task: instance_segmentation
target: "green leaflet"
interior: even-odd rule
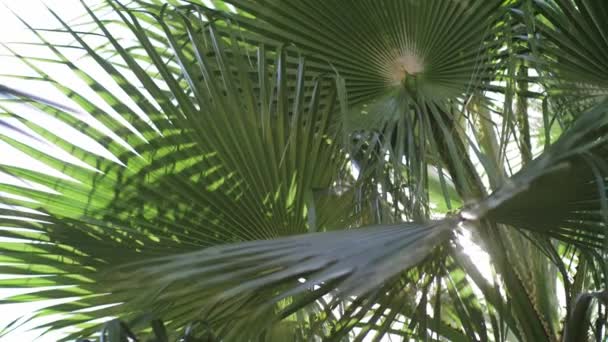
[[[111,18],[87,6],[88,26],[73,26],[54,13],[61,27],[47,31],[28,25],[49,55],[29,57],[10,44],[5,49],[37,74],[12,78],[48,82],[74,103],[74,109],[0,85],[2,115],[0,140],[56,170],[54,174],[1,161],[0,171],[16,180],[0,183],[0,237],[0,273],[16,275],[0,284],[33,292],[6,298],[6,303],[67,299],[37,313],[37,318],[64,312],[67,317],[40,326],[44,329],[79,328],[69,339],[102,331],[103,339],[121,340],[132,334],[170,341],[186,336],[228,340],[275,339],[381,340],[387,336],[421,340],[556,340],[564,333],[554,287],[558,273],[568,299],[602,288],[606,281],[606,106],[596,95],[601,94],[606,26],[599,19],[606,9],[601,1],[459,1],[443,0],[357,1],[350,4],[322,1],[228,1],[206,2],[156,1],[106,2]],[[492,257],[494,280],[488,281],[462,254],[457,235],[465,226]],[[105,151],[96,153],[26,111],[35,109],[99,143]],[[114,83],[109,85],[68,53],[66,44],[53,44],[52,33],[65,36]],[[88,98],[82,88],[59,82],[43,63],[61,67],[99,95],[102,105]],[[589,324],[572,302],[565,310],[575,333]],[[545,152],[533,160],[532,137],[544,132]],[[77,158],[82,164],[70,163],[45,148],[45,144]],[[534,127],[534,105],[542,106],[542,126]],[[430,216],[448,212],[445,218],[432,222]],[[505,97],[497,101],[485,97],[498,93]]]

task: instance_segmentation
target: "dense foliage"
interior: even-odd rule
[[[608,149],[608,4],[603,0],[235,0],[216,1],[144,0],[127,3],[112,0],[81,4],[88,15],[74,23],[51,11],[60,25],[52,30],[23,21],[37,38],[35,54],[22,53],[23,44],[1,44],[8,56],[28,67],[29,73],[5,75],[0,90],[0,141],[36,161],[27,165],[0,157],[0,274],[0,287],[27,290],[2,302],[17,303],[59,300],[35,313],[34,321],[53,315],[43,330],[69,329],[64,338],[99,338],[104,341],[150,340],[159,341],[378,341],[391,340],[488,341],[603,341],[606,337],[608,264],[607,203]],[[488,253],[491,266],[486,272],[471,256],[469,238]],[[29,93],[16,83],[52,87],[57,97]],[[50,65],[79,81],[65,82],[51,71]],[[3,330],[6,337],[24,321],[17,320]]]

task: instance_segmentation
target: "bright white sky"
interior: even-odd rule
[[[13,42],[23,42],[32,41],[33,35],[25,29],[23,25],[7,8],[11,9],[30,23],[34,23],[36,27],[43,28],[57,27],[58,23],[47,10],[45,5],[58,13],[64,18],[73,19],[83,14],[84,10],[79,1],[75,0],[47,0],[43,2],[36,0],[0,0],[0,42],[4,43]],[[0,327],[3,327],[16,319],[29,314],[35,310],[46,305],[42,304],[13,304],[0,306]],[[3,342],[26,342],[30,341],[55,342],[60,335],[56,333],[38,337],[41,332],[30,330],[33,324],[27,324],[8,337],[1,338]],[[13,73],[18,73],[21,67],[14,58],[6,57],[6,50],[0,47],[0,74]],[[4,160],[9,159],[15,163],[28,162],[11,149],[7,149],[3,143],[0,147],[0,157]],[[1,290],[0,300],[18,291]],[[7,82],[5,78],[0,78],[0,83]],[[0,274],[0,279],[7,277]],[[35,89],[27,89],[31,91]]]
[[[59,24],[48,11],[46,5],[68,21],[86,13],[78,0],[0,0],[0,43],[35,41],[34,35],[27,31],[15,16],[7,8],[11,9],[37,28],[56,28]],[[7,51],[0,46],[0,82],[17,87],[42,96],[48,95],[48,89],[39,88],[28,84],[27,88],[19,87],[22,83],[12,83],[13,79],[2,78],[2,74],[12,74],[27,73],[15,59],[7,56]],[[11,304],[11,305],[0,306],[0,328],[23,315],[27,315],[37,309],[44,306],[44,304],[22,305]],[[31,331],[32,324],[24,326],[9,337],[1,340],[8,342],[18,342],[31,341],[52,342],[57,340],[58,334],[51,334],[38,338],[39,331]],[[468,246],[467,252],[478,265],[483,273],[489,276],[491,273],[487,254],[473,244],[466,236],[463,242]],[[0,142],[0,157],[4,162],[8,161],[12,163],[25,164],[39,168],[44,166],[36,165],[36,161],[21,155],[7,145]],[[7,290],[0,290],[0,300],[16,292]],[[86,3],[96,3],[96,0],[91,0]],[[37,143],[31,139],[27,143]],[[88,143],[83,139],[82,144]],[[0,174],[0,181],[7,181],[2,179]],[[0,279],[7,276],[0,275]],[[35,54],[34,48],[31,54]],[[68,160],[71,156],[65,156]],[[91,145],[92,150],[96,147]]]

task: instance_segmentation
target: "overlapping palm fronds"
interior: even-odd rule
[[[51,11],[62,27],[49,31],[69,38],[71,45],[54,43],[48,32],[23,21],[49,55],[29,57],[10,44],[3,47],[37,75],[17,77],[51,84],[79,110],[13,92],[0,105],[15,131],[0,135],[2,142],[50,167],[51,171],[1,162],[0,171],[13,181],[0,182],[0,237],[0,270],[15,277],[0,280],[0,285],[32,292],[7,298],[4,303],[63,300],[36,313],[36,319],[58,313],[65,315],[41,327],[47,329],[77,328],[67,339],[101,332],[103,339],[123,341],[134,335],[153,336],[159,340],[198,338],[225,340],[361,340],[372,335],[376,342],[388,335],[405,339],[555,341],[561,337],[578,338],[588,325],[588,295],[574,304],[579,294],[605,288],[607,238],[606,165],[607,104],[597,99],[582,112],[569,108],[570,119],[561,121],[563,96],[552,91],[576,78],[578,84],[601,88],[602,25],[591,11],[604,9],[599,1],[390,1],[229,1],[206,2],[108,1],[106,7],[93,9],[83,3],[89,22],[78,30]],[[471,231],[494,264],[491,275],[482,275],[463,250],[461,233]],[[43,64],[60,66],[100,98],[93,99],[79,86],[61,83]],[[544,96],[542,127],[533,128],[533,102]],[[563,283],[567,307],[561,311],[555,295],[556,277]],[[545,151],[534,159],[533,134],[544,136]],[[560,120],[562,135],[553,142],[551,114]],[[432,221],[437,198],[450,213]],[[514,145],[522,166],[511,172],[510,155]],[[600,305],[595,332],[601,336],[606,316]],[[488,101],[489,93],[502,93],[503,101]],[[73,128],[83,139],[72,139],[66,129]],[[587,93],[572,92],[567,96],[582,100]],[[57,123],[67,131],[58,131],[46,122]],[[559,319],[569,318],[567,334]],[[541,77],[529,77],[528,69],[534,69]],[[80,51],[77,59],[67,49]]]

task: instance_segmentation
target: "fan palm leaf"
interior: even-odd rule
[[[551,37],[547,46],[529,39],[531,56],[549,56],[559,82],[570,82],[577,68],[594,73],[583,61],[600,66],[601,53],[570,48],[601,36],[601,23],[581,20],[600,5],[562,1],[543,3],[500,1],[359,1],[347,6],[339,2],[250,1],[230,0],[210,8],[198,1],[138,1],[128,5],[108,0],[109,19],[85,4],[90,30],[76,30],[53,12],[62,27],[48,31],[26,24],[49,54],[43,58],[24,54],[12,45],[3,46],[36,76],[10,76],[50,84],[72,102],[68,107],[15,92],[0,104],[6,117],[0,139],[12,148],[38,160],[45,170],[2,162],[1,171],[11,180],[0,183],[2,237],[1,272],[29,277],[0,279],[0,287],[20,287],[25,293],[7,298],[6,303],[61,299],[36,315],[69,314],[42,326],[46,329],[79,328],[70,338],[101,331],[104,338],[123,340],[135,333],[152,334],[163,341],[196,331],[225,340],[297,338],[344,340],[390,335],[416,339],[483,340],[555,341],[560,337],[559,310],[553,293],[556,274],[560,274],[568,299],[605,285],[606,221],[606,104],[597,100],[585,111],[569,110],[573,120],[565,120],[561,137],[534,159],[528,104],[544,94],[529,91],[530,86],[553,84],[528,77],[528,66],[541,69],[546,65],[520,59],[528,47],[514,38],[522,28]],[[492,282],[485,278],[462,251],[459,234],[470,229],[489,252],[496,273]],[[522,166],[511,178],[505,166],[511,137],[516,138]],[[69,38],[80,55],[97,66],[95,71],[67,52],[66,46],[52,41],[49,31]],[[465,202],[464,207],[439,220],[430,220],[432,200],[438,197],[448,211]],[[580,336],[584,303],[566,311],[573,319],[567,336]],[[60,66],[83,86],[63,82],[43,65]],[[485,97],[490,91],[505,94],[499,110]],[[561,114],[550,91],[545,112]],[[72,128],[81,138],[79,142],[52,127]],[[594,87],[602,87],[599,77],[577,76]],[[466,133],[476,120],[484,128],[471,137]],[[580,266],[580,273],[565,265],[568,260]],[[483,167],[491,186],[483,184]],[[84,88],[94,91],[97,99],[90,98]],[[545,119],[545,135],[552,133]]]

